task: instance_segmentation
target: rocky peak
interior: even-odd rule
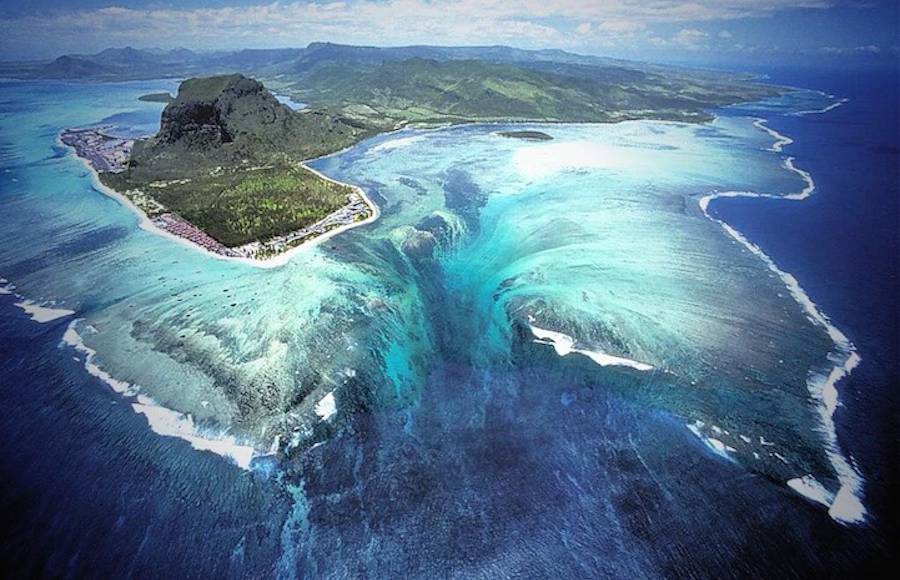
[[[169,145],[184,141],[186,146],[209,148],[231,143],[240,136],[254,136],[265,130],[267,126],[293,116],[292,111],[277,101],[260,82],[240,75],[221,76],[187,80],[180,86],[177,98],[164,109],[161,120],[161,129],[155,140],[160,145]]]
[[[349,137],[363,130],[320,111],[296,112],[281,103],[258,81],[238,74],[184,80],[181,84],[176,98],[163,110],[159,134],[135,143],[129,166],[135,179],[167,179],[184,177],[199,172],[207,172],[219,167],[233,167],[243,164],[261,165],[286,160],[300,161],[327,151],[332,141],[346,142]]]

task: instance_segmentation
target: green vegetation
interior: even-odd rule
[[[498,135],[509,138],[513,138],[534,141],[545,141],[552,140],[553,137],[545,133],[538,131],[503,131],[498,133]]]
[[[303,72],[295,83],[285,86],[295,97],[314,108],[336,110],[370,124],[413,122],[423,123],[497,121],[606,122],[645,118],[698,122],[711,119],[706,109],[745,100],[753,100],[777,93],[776,89],[725,76],[694,75],[683,72],[644,71],[616,66],[602,67],[555,63],[531,63],[489,62],[478,60],[438,60],[412,58],[375,64],[343,61],[325,62]]]
[[[169,51],[147,51],[130,48],[108,49],[94,55],[68,55],[47,63],[0,63],[0,76],[108,80],[236,74],[250,75],[308,105],[319,118],[307,119],[313,131],[308,139],[324,148],[341,146],[340,139],[359,140],[361,134],[347,135],[345,127],[329,126],[331,121],[363,131],[386,130],[405,122],[542,121],[583,122],[609,122],[627,119],[651,118],[697,122],[710,119],[707,109],[776,94],[784,89],[755,83],[745,75],[667,67],[570,53],[559,50],[524,50],[500,46],[472,47],[373,47],[312,43],[305,48],[202,53],[181,49]],[[204,98],[226,88],[228,76],[218,76],[183,88],[185,99]]]
[[[298,230],[314,223],[345,205],[351,188],[323,179],[300,165],[280,164],[261,168],[229,170],[194,176],[191,180],[165,181],[142,184],[142,191],[149,192],[154,199],[204,231],[226,246],[233,247]],[[103,183],[122,192],[135,186],[123,174],[102,174]]]
[[[220,76],[185,80],[180,86],[177,97],[162,112],[160,133],[149,139],[135,142],[127,177],[136,182],[179,179],[206,172],[219,167],[235,168],[269,164],[286,160],[295,162],[329,153],[348,146],[373,133],[367,126],[345,122],[341,117],[322,111],[296,112],[277,101],[258,81],[239,75]]]
[[[601,122],[648,118],[694,122],[710,120],[708,109],[778,94],[781,88],[754,83],[747,76],[667,67],[581,55],[555,50],[529,51],[503,47],[407,47],[389,48],[355,47],[316,42],[307,47],[297,59],[262,73],[263,80],[315,109],[335,111],[373,126],[412,122],[429,123],[496,121]]]
[[[174,100],[171,94],[166,92],[160,92],[158,93],[152,93],[140,96],[138,99],[139,101],[148,102],[157,102],[168,103]]]
[[[150,213],[174,212],[226,246],[233,247],[293,232],[315,223],[347,204],[352,189],[322,178],[301,166],[303,160],[352,143],[367,134],[366,129],[355,127],[327,114],[294,112],[280,103],[257,81],[238,75],[185,80],[179,88],[178,95],[163,111],[160,131],[152,138],[134,143],[128,167],[122,173],[102,173],[101,178],[110,188],[124,193]],[[157,207],[147,199],[162,205]]]

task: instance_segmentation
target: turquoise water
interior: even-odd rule
[[[104,85],[3,82],[0,139],[3,172],[0,223],[0,273],[20,296],[48,307],[75,311],[49,323],[64,335],[57,355],[77,360],[118,391],[109,398],[149,418],[149,430],[188,441],[196,449],[285,483],[292,505],[281,539],[306,547],[316,499],[363,496],[411,445],[412,467],[444,444],[454,449],[440,465],[459,470],[459,489],[480,490],[491,470],[464,464],[474,432],[512,431],[499,438],[501,462],[526,456],[521,447],[552,439],[561,458],[569,457],[577,440],[590,441],[622,421],[630,440],[645,412],[682,438],[670,444],[681,453],[763,476],[759,484],[783,491],[787,481],[811,475],[832,496],[846,483],[828,452],[840,453],[839,443],[826,431],[814,379],[838,366],[833,338],[799,304],[775,271],[699,209],[699,198],[717,191],[752,191],[782,195],[801,191],[808,185],[801,174],[784,168],[784,155],[770,150],[774,138],[754,124],[753,115],[807,110],[834,100],[807,91],[755,108],[725,112],[713,123],[701,126],[641,121],[607,125],[535,125],[554,139],[536,143],[500,137],[503,126],[466,126],[433,131],[407,130],[377,137],[311,165],[334,178],[362,186],[382,209],[380,219],[297,254],[283,267],[267,269],[221,260],[138,228],[138,217],[94,189],[90,171],[54,140],[62,128],[104,123],[125,134],[151,132],[162,105],[136,101],[138,95],[175,88],[171,81]],[[435,486],[423,467],[397,488],[371,490],[413,505],[417,488]],[[338,485],[370,451],[369,484]],[[668,449],[655,435],[640,445],[648,459]],[[303,568],[303,558],[283,549],[284,570]],[[581,418],[565,428],[554,422],[577,408]],[[623,568],[637,573],[648,570],[633,560]],[[493,496],[482,488],[475,503]]]

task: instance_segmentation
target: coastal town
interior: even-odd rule
[[[185,240],[207,251],[224,257],[263,260],[272,258],[339,228],[347,228],[360,223],[375,215],[374,208],[359,188],[353,187],[347,195],[347,204],[312,224],[286,234],[233,247],[226,246],[179,215],[171,211],[145,191],[135,189],[114,193],[126,199],[149,219],[153,226],[164,232]],[[64,130],[60,136],[62,143],[74,149],[77,156],[96,172],[116,174],[123,172],[127,167],[135,140],[110,135],[110,127],[91,127]]]
[[[111,128],[106,126],[77,129],[68,129],[62,132],[60,139],[63,144],[74,148],[77,155],[88,162],[97,172],[104,172],[119,173],[126,168],[135,140],[112,136],[107,131]]]

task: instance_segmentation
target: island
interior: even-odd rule
[[[223,67],[242,71],[187,79],[180,84],[176,97],[164,92],[142,95],[139,100],[166,103],[157,135],[137,140],[116,137],[103,127],[66,130],[60,138],[96,171],[104,191],[123,200],[145,217],[145,224],[198,245],[219,256],[262,262],[316,239],[375,220],[378,210],[361,188],[333,181],[309,168],[307,161],[351,147],[366,137],[407,127],[432,127],[466,123],[516,124],[529,123],[608,123],[642,118],[702,124],[714,118],[708,109],[780,94],[786,89],[758,83],[742,75],[659,67],[554,51],[526,51],[504,47],[428,47],[374,48],[312,43],[306,49],[228,53],[213,58],[188,51],[161,54],[130,49],[110,49],[93,56],[62,57],[42,67],[15,69],[21,77],[86,78],[103,81],[148,77],[163,70],[216,72]],[[533,141],[553,139],[543,131],[501,129],[498,136]],[[292,99],[307,105],[298,110],[284,104]]]
[[[542,131],[524,130],[522,131],[502,131],[497,133],[499,136],[530,141],[548,141],[553,139],[553,137]]]
[[[155,102],[168,103],[173,101],[174,97],[170,93],[166,92],[160,92],[156,93],[152,93],[140,96],[138,99],[139,101],[148,102]]]

